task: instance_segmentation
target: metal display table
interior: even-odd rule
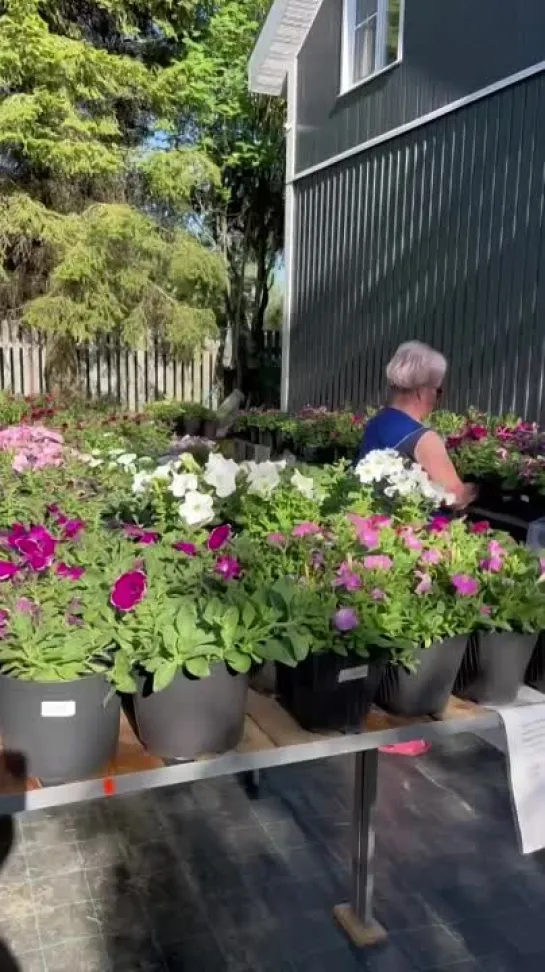
[[[19,778],[16,758],[5,752],[0,762],[0,815],[51,807],[234,774],[254,774],[263,769],[355,753],[355,774],[352,853],[352,890],[349,904],[340,904],[334,908],[335,917],[355,944],[361,946],[377,944],[386,938],[386,932],[374,921],[373,907],[374,820],[377,789],[378,747],[416,739],[437,740],[444,736],[487,729],[499,725],[498,713],[452,697],[441,718],[409,720],[389,715],[374,709],[364,722],[361,733],[319,735],[303,730],[274,698],[250,690],[243,737],[236,751],[225,755],[190,762],[166,763],[146,752],[134,733],[128,720],[122,715],[120,740],[116,757],[101,776],[55,786],[41,786],[39,779]]]

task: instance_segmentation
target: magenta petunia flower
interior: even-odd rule
[[[503,567],[503,562],[500,556],[491,556],[490,558],[486,558],[480,561],[480,567],[485,571],[491,573],[498,573],[502,571]]]
[[[477,580],[468,575],[458,574],[451,578],[453,586],[459,596],[473,596],[477,594],[479,590],[479,584]]]
[[[235,579],[240,576],[241,570],[240,564],[235,557],[228,555],[224,555],[217,558],[216,563],[216,572],[220,574],[225,580],[230,580]]]
[[[130,611],[142,601],[147,591],[147,579],[145,573],[140,570],[133,570],[121,575],[115,582],[111,591],[110,600],[113,607],[120,611]]]
[[[85,574],[85,568],[76,566],[71,566],[63,562],[57,564],[55,571],[58,576],[72,580],[78,580]]]
[[[479,425],[472,425],[468,427],[467,432],[468,437],[474,440],[478,441],[488,437],[488,430],[485,426]]]
[[[137,525],[127,524],[124,528],[125,537],[132,539],[141,544],[146,545],[152,545],[158,542],[160,538],[160,534],[154,531],[145,530],[145,529]]]
[[[12,529],[9,540],[10,545],[24,557],[27,565],[34,571],[39,572],[51,566],[57,545],[57,541],[44,526],[37,526],[26,529],[17,523]]]
[[[337,575],[332,584],[336,587],[341,587],[350,592],[354,592],[362,587],[362,581],[358,574],[353,571],[348,563],[342,563],[337,571]]]
[[[487,533],[490,529],[490,523],[485,520],[481,520],[469,525],[470,532],[474,534],[482,534]]]
[[[430,592],[432,588],[432,579],[428,573],[422,571],[416,570],[415,575],[419,578],[419,582],[415,589],[415,593],[420,596],[426,594]]]
[[[392,521],[391,517],[379,514],[375,514],[369,517],[369,522],[370,526],[374,528],[381,529],[391,526]]]
[[[198,552],[196,545],[192,543],[183,541],[178,541],[172,545],[174,549],[185,554],[185,555],[189,557],[193,557],[197,556]]]
[[[407,528],[402,534],[402,538],[405,545],[408,549],[415,551],[420,551],[423,547],[423,543],[415,535],[412,528]]]
[[[490,540],[488,544],[488,550],[492,558],[493,557],[502,557],[507,556],[507,552],[503,546],[499,542],[495,540]]]
[[[293,528],[292,532],[292,536],[298,538],[302,538],[319,534],[321,532],[320,528],[316,523],[305,521]]]
[[[356,611],[351,608],[346,607],[338,609],[333,616],[333,624],[339,632],[343,633],[351,631],[359,625],[359,620]]]
[[[438,550],[430,549],[423,552],[420,559],[423,564],[432,565],[436,565],[440,563],[442,558],[441,554]]]
[[[377,524],[373,523],[373,518],[365,518],[355,514],[349,514],[348,518],[355,527],[356,531],[356,535],[359,543],[369,549],[373,549],[379,546],[380,540]]]
[[[286,536],[282,533],[278,532],[274,533],[275,532],[268,534],[267,538],[267,542],[272,546],[276,546],[280,547],[285,545],[287,541]]]
[[[441,533],[448,529],[450,525],[450,520],[448,517],[441,515],[437,515],[432,518],[428,526],[429,532]]]
[[[63,539],[76,539],[84,530],[86,525],[84,521],[79,519],[74,519],[70,520],[67,520],[62,526]]]
[[[3,581],[9,580],[14,577],[17,573],[19,568],[14,564],[8,561],[0,561],[0,582]]]
[[[232,535],[232,531],[230,525],[221,525],[212,530],[209,535],[206,544],[208,550],[215,552],[219,550],[228,543]]]
[[[363,563],[366,570],[390,570],[393,565],[393,561],[389,556],[377,554],[379,555],[369,555],[364,558]]]

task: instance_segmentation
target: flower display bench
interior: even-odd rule
[[[478,732],[500,725],[497,712],[452,697],[440,719],[404,719],[374,709],[366,719],[360,733],[347,735],[334,734],[320,735],[303,730],[273,697],[250,690],[243,738],[235,752],[191,762],[168,763],[147,753],[135,735],[128,720],[123,715],[117,756],[100,776],[56,786],[41,786],[40,780],[25,778],[23,760],[18,754],[4,753],[0,761],[0,814],[8,814],[115,796],[235,774],[254,774],[264,769],[350,754],[355,754],[355,770],[352,857],[352,888],[349,903],[337,905],[334,910],[335,917],[354,944],[361,947],[374,945],[386,940],[386,931],[374,921],[373,907],[374,836],[379,747],[418,738],[433,740],[465,732]]]

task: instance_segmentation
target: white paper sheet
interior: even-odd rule
[[[507,750],[512,800],[522,853],[529,854],[545,847],[545,701],[538,703],[497,708],[505,728],[507,740]]]

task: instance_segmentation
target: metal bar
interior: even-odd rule
[[[465,732],[473,732],[499,725],[499,715],[494,710],[487,710],[479,717],[410,724],[391,729],[319,739],[308,743],[290,745],[251,753],[230,753],[210,759],[183,763],[101,779],[85,780],[23,792],[0,794],[0,814],[9,814],[23,810],[41,809],[114,795],[135,793],[140,791],[278,766],[282,766],[376,749],[385,745],[410,741],[416,738],[432,740]]]
[[[354,915],[363,926],[373,926],[374,857],[375,839],[375,819],[377,792],[378,760],[378,750],[374,749],[356,754],[355,765],[352,852],[352,895],[351,904]]]

